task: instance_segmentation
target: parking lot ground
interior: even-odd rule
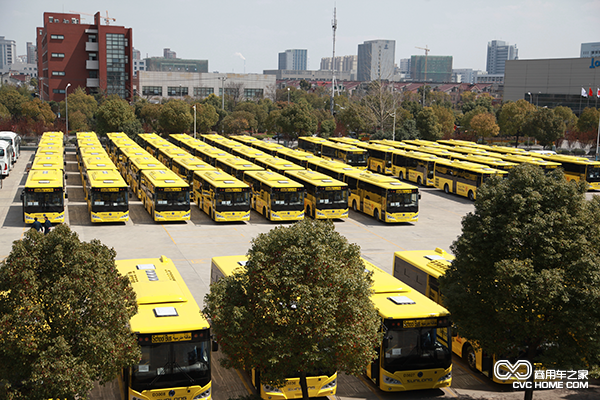
[[[278,226],[287,225],[269,222],[256,212],[252,212],[250,222],[218,224],[193,205],[190,220],[182,223],[155,223],[137,199],[131,198],[130,219],[127,223],[92,225],[88,214],[74,153],[67,152],[67,188],[68,192],[66,222],[79,236],[82,241],[97,239],[117,251],[117,259],[150,258],[165,255],[173,260],[197,302],[202,306],[205,294],[209,291],[211,257],[247,253],[253,238]],[[362,213],[351,211],[348,219],[334,222],[336,229],[351,242],[360,245],[363,257],[388,272],[392,272],[393,255],[395,251],[432,249],[439,247],[448,252],[453,241],[460,235],[462,217],[474,210],[473,203],[466,199],[431,188],[420,188],[422,194],[419,221],[413,224],[390,225],[377,221]],[[380,400],[442,398],[480,399],[523,399],[523,392],[509,390],[503,385],[495,385],[485,377],[469,370],[460,359],[455,357],[452,388],[401,393],[382,393],[365,377],[354,377],[340,374],[336,399],[341,400]],[[25,184],[28,164],[33,158],[33,150],[24,150],[9,177],[4,180],[0,195],[0,260],[10,253],[13,241],[21,239],[28,227],[23,223],[20,193]],[[248,395],[251,389],[246,373],[223,369],[216,361],[213,365],[213,399],[226,400]],[[589,388],[578,391],[558,390],[535,391],[534,399],[565,400],[583,400],[600,399],[600,388],[594,380]],[[118,387],[114,381],[103,387],[97,386],[91,394],[92,399],[118,399]],[[214,359],[221,357],[221,353],[214,353]]]

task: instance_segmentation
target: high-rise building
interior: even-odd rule
[[[592,42],[590,43],[582,43],[581,45],[580,58],[600,57],[600,42]]]
[[[37,51],[36,47],[33,43],[29,42],[26,43],[27,52],[26,59],[26,63],[31,64],[36,64],[37,62]]]
[[[395,48],[395,40],[374,40],[372,41],[366,41],[358,46],[357,80],[361,81],[386,80],[391,80],[394,74]]]
[[[177,58],[176,53],[175,51],[171,51],[170,48],[165,48],[163,51],[164,55],[163,53],[164,58],[169,59],[175,59]]]
[[[335,58],[335,70],[339,72],[345,72],[356,71],[357,66],[358,62],[358,56],[340,56]],[[321,60],[321,65],[319,70],[324,71],[330,71],[333,69],[331,63],[331,57],[322,57]]]
[[[518,59],[518,50],[516,45],[510,45],[506,42],[497,40],[492,40],[494,41],[488,42],[486,71],[490,74],[504,74],[505,66],[505,62],[508,60],[514,60]]]
[[[44,12],[44,26],[36,28],[37,33],[38,73],[40,78],[41,98],[45,100],[64,101],[66,87],[70,84],[73,90],[78,87],[85,88],[88,94],[103,92],[110,94],[116,94],[125,99],[131,99],[133,94],[132,87],[133,70],[132,65],[132,29],[119,26],[101,24],[102,17],[98,11],[94,17],[94,24],[80,24],[80,14]]]
[[[278,54],[278,70],[307,70],[308,58],[306,49],[289,49],[284,52]]]
[[[453,60],[452,56],[436,56],[415,55],[411,56],[410,69],[410,75],[412,80],[418,82],[424,82],[447,83],[452,81],[452,64]]]
[[[7,71],[9,67],[12,63],[16,62],[17,53],[16,52],[16,42],[13,40],[4,39],[6,38],[4,36],[0,36],[0,71]]]

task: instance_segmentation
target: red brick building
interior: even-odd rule
[[[70,84],[69,93],[79,87],[85,88],[88,94],[102,93],[107,95],[116,94],[125,99],[131,100],[133,94],[132,83],[133,73],[132,52],[132,29],[99,23],[104,19],[108,23],[110,19],[102,17],[99,12],[94,15],[94,25],[80,23],[80,14],[45,12],[44,17],[44,26],[36,29],[38,60],[38,73],[40,81],[40,98],[45,101],[63,101],[65,97],[65,88]]]

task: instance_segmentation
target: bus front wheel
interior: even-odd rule
[[[403,173],[401,172],[399,172],[398,179],[402,181],[404,179],[403,177]]]
[[[476,200],[475,199],[474,197],[474,193],[473,191],[469,191],[468,194],[468,199],[472,201]]]
[[[422,181],[421,177],[417,177],[417,183],[418,185],[422,185]]]
[[[352,204],[352,207],[355,212],[359,209],[357,209],[357,204],[355,199]]]
[[[449,194],[449,188],[448,184],[445,184],[444,187],[444,192],[447,194]]]
[[[470,344],[467,344],[463,350],[462,355],[464,361],[468,364],[469,368],[475,371],[477,370],[476,363],[476,356],[475,352],[473,348]]]
[[[374,211],[374,218],[377,220],[379,220],[379,212],[376,208]]]

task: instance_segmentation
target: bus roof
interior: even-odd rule
[[[51,169],[35,170],[33,169],[29,171],[27,179],[25,186],[27,188],[42,188],[46,187],[51,188],[59,187],[63,188],[64,183],[63,171],[56,169]]]
[[[82,163],[85,170],[96,169],[115,169],[117,168],[110,158],[106,156],[86,156],[82,157]]]
[[[286,171],[286,175],[288,175],[294,179],[300,182],[309,182],[315,185],[329,187],[333,186],[338,187],[347,187],[347,184],[343,182],[333,178],[327,175],[316,171],[309,170],[303,169],[305,170],[292,170]]]
[[[234,156],[219,158],[217,162],[225,164],[239,170],[263,170],[264,168],[252,162],[240,157]]]
[[[99,188],[106,187],[127,187],[127,184],[119,172],[115,169],[96,169],[88,172],[88,178],[91,186]]]
[[[398,251],[394,253],[395,256],[411,264],[416,266],[423,271],[437,279],[444,274],[454,259],[455,257],[439,247],[434,250]]]
[[[235,177],[226,173],[222,171],[195,171],[194,173],[200,177],[204,180],[209,182],[217,188],[241,188],[248,187],[248,185]]]
[[[189,155],[186,157],[180,157],[174,158],[173,162],[181,165],[185,168],[189,170],[195,171],[199,171],[216,170],[215,167],[205,162],[197,157]]]
[[[232,256],[223,256],[213,257],[211,261],[213,265],[217,267],[221,272],[225,276],[230,276],[239,269],[243,269],[249,258],[245,255],[234,255]]]
[[[290,187],[303,188],[302,184],[292,180],[276,172],[268,171],[248,171],[244,174],[254,178],[262,182],[271,187]]]
[[[261,167],[267,168],[273,168],[278,171],[289,170],[304,170],[305,168],[294,163],[288,160],[276,156],[267,157],[258,159],[257,162]]]
[[[172,170],[166,169],[163,165],[163,169],[156,169],[142,170],[142,174],[148,177],[149,180],[157,187],[167,187],[178,188],[182,187],[189,188],[189,185],[174,172]]]
[[[151,156],[137,156],[130,158],[130,162],[137,168],[141,170],[146,169],[167,169],[164,165],[155,158]]]
[[[115,263],[118,271],[123,275],[129,278],[132,287],[136,294],[138,306],[138,313],[132,317],[130,322],[132,332],[141,334],[169,332],[182,332],[209,328],[209,324],[201,312],[191,293],[171,260],[164,256],[158,258],[123,260],[116,260]]]
[[[347,174],[347,175],[352,177],[375,185],[387,189],[403,189],[418,190],[418,187],[408,183],[399,180],[393,177],[375,173],[360,171],[362,172],[358,172],[354,171]]]
[[[381,317],[388,319],[412,319],[438,317],[449,315],[449,312],[443,307],[394,277],[390,274],[382,270],[371,263],[363,259],[365,265],[365,269],[373,272],[372,278],[373,282],[372,290],[375,292],[370,296]]]

